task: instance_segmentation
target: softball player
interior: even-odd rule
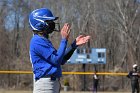
[[[65,23],[60,32],[62,37],[61,39],[59,48],[56,50],[49,39],[49,34],[50,34],[54,31],[58,31],[55,26],[56,26],[55,20],[59,19],[57,18],[59,17],[55,17],[51,11],[49,9],[45,8],[40,8],[40,9],[33,10],[29,16],[29,23],[34,34],[30,42],[30,48],[29,53],[30,51],[30,57],[32,65],[34,76],[35,81],[34,84],[34,88],[33,93],[60,93],[60,84],[59,80],[62,75],[61,65],[64,65],[71,56],[76,48],[79,46],[84,44],[88,42],[90,38],[90,36],[81,35],[77,37],[71,45],[67,48],[67,43],[69,38],[70,32],[70,25],[67,23]]]

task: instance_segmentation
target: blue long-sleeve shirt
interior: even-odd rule
[[[46,38],[38,35],[34,35],[31,40],[30,45],[30,56],[33,69],[33,73],[35,74],[35,78],[36,80],[42,77],[48,76],[61,77],[62,75],[61,65],[65,64],[68,59],[70,58],[77,46],[76,47],[76,42],[75,42],[67,49],[66,50],[67,45],[67,41],[66,39],[62,39],[60,43],[60,45],[57,51],[56,49],[55,49],[50,41]]]

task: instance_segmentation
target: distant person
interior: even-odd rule
[[[97,93],[99,81],[98,75],[96,73],[98,72],[95,71],[94,75],[93,73],[93,93]]]
[[[79,35],[69,47],[67,47],[68,40],[70,35],[70,25],[67,23],[65,23],[61,30],[56,30],[56,25],[55,21],[59,18],[57,17],[55,17],[51,11],[49,9],[45,8],[42,8],[32,11],[29,17],[29,23],[34,34],[30,42],[30,57],[32,65],[34,76],[35,77],[34,88],[33,93],[60,93],[60,77],[62,76],[62,72],[61,65],[64,65],[71,56],[77,47],[81,45],[85,44],[89,41],[90,37],[90,36],[83,35]],[[58,49],[55,49],[52,43],[49,39],[49,35],[54,31],[56,31],[60,32],[61,37],[60,44]],[[58,41],[55,42],[59,42],[59,39]]]
[[[132,93],[135,93],[136,90],[136,93],[139,93],[139,76],[140,78],[137,68],[138,70],[138,68],[137,64],[134,64],[133,66],[133,70],[128,73],[127,77],[130,78],[131,81]]]

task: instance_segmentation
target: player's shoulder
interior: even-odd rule
[[[45,43],[43,42],[49,41],[47,39],[43,37],[38,35],[34,35],[31,40],[33,42],[40,42]]]

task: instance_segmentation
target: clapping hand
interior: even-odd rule
[[[90,40],[90,36],[89,35],[85,36],[86,35],[81,35],[77,37],[76,40],[76,45],[80,46],[81,45],[85,44],[86,43]]]
[[[66,22],[61,30],[61,34],[62,38],[64,38],[68,40],[70,32],[70,25],[67,23]]]
[[[64,38],[68,40],[70,33],[70,25],[67,23],[66,22],[61,30],[61,34],[62,38]],[[90,38],[90,36],[88,34],[87,36],[83,35],[79,35],[76,39],[76,45],[78,45],[79,46],[84,44],[88,42]]]

